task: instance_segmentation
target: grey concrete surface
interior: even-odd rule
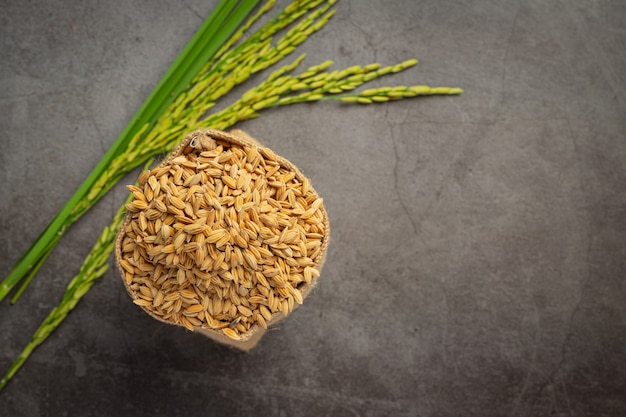
[[[303,168],[324,198],[331,216],[334,238],[320,284],[304,306],[269,333],[255,350],[243,355],[183,330],[156,323],[131,303],[115,270],[109,271],[0,395],[0,416],[626,416],[626,98],[626,3],[620,0],[341,1],[331,24],[300,47],[308,55],[305,66],[333,58],[336,68],[372,62],[395,63],[416,56],[419,66],[373,85],[416,84],[460,86],[466,90],[461,97],[435,97],[374,106],[315,104],[267,111],[261,118],[239,125]],[[217,1],[10,1],[0,5],[0,212],[0,273],[4,276],[92,168]],[[61,295],[100,231],[127,194],[121,183],[63,238],[19,304],[0,303],[0,372],[5,370]]]

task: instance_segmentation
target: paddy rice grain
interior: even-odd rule
[[[265,329],[276,313],[289,314],[295,305],[303,302],[302,288],[320,274],[315,267],[326,232],[323,202],[315,192],[307,179],[280,164],[276,155],[269,149],[218,141],[214,149],[175,157],[169,164],[141,173],[138,186],[128,186],[135,199],[126,206],[130,213],[130,221],[126,223],[119,262],[135,302],[163,320],[180,324],[191,330],[200,327],[218,330],[235,341],[257,324]]]

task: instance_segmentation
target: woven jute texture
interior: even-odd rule
[[[257,140],[241,130],[234,130],[230,132],[209,129],[204,131],[195,131],[187,135],[167,158],[158,167],[171,166],[176,157],[194,152],[198,153],[215,149],[219,143],[227,143],[231,146],[264,148]],[[221,331],[206,327],[194,327],[194,331],[202,334],[218,342],[246,351],[255,346],[266,332],[260,325],[254,324],[248,331],[240,335],[239,340],[231,339]],[[132,219],[132,213],[128,212],[116,240],[115,251],[117,266],[127,291],[133,300],[137,300],[139,296],[138,292],[134,291],[124,278],[125,271],[120,262],[122,258],[122,243],[125,239],[127,227]],[[313,260],[315,269],[321,271],[326,258],[326,254],[329,242],[330,226],[327,214],[322,204],[321,211],[323,215],[324,235],[317,257]],[[298,168],[285,158],[277,156],[277,161],[281,167],[294,172],[297,179],[302,182],[305,177]],[[313,277],[311,281],[298,287],[304,300],[317,283],[318,277]],[[155,314],[147,307],[140,306],[145,312],[155,319],[168,324],[183,326],[182,324],[164,320]],[[281,312],[276,311],[267,325],[271,326],[285,317]]]

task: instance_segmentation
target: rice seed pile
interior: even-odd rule
[[[302,289],[319,275],[315,261],[320,257],[325,234],[325,213],[322,201],[303,175],[281,165],[277,156],[267,148],[216,141],[214,149],[193,151],[176,157],[166,164],[141,174],[137,186],[128,186],[135,199],[127,205],[130,218],[125,225],[119,262],[135,303],[157,318],[170,323],[181,324],[193,331],[195,327],[216,329],[235,341],[258,324],[265,328],[278,311],[286,316],[303,300]]]

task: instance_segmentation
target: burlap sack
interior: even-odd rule
[[[216,130],[194,131],[187,136],[176,148],[158,167],[172,165],[172,160],[181,155],[186,155],[192,152],[199,152],[215,149],[216,145],[221,142],[242,147],[256,146],[259,150],[263,148],[259,142],[241,130],[234,130],[229,133]],[[246,351],[254,347],[265,333],[265,329],[256,324],[237,340],[228,337],[222,331],[213,329],[206,326],[193,326],[195,331],[221,343]],[[117,265],[128,293],[133,300],[138,300],[138,293],[132,290],[128,282],[124,279],[126,272],[121,265],[122,255],[122,243],[126,235],[127,226],[131,220],[131,212],[126,215],[125,221],[117,237],[115,250]],[[329,242],[330,227],[327,214],[322,204],[321,210],[323,214],[324,236],[317,256],[314,260],[316,270],[320,271],[324,263]],[[295,173],[296,178],[300,181],[304,180],[304,176],[297,167],[284,158],[276,156],[280,166]],[[310,283],[298,286],[304,300],[317,283],[317,277],[313,277]],[[162,322],[182,326],[182,324],[164,320],[155,314],[148,307],[140,306],[150,316]],[[277,311],[266,325],[270,326],[283,319],[284,315]]]

